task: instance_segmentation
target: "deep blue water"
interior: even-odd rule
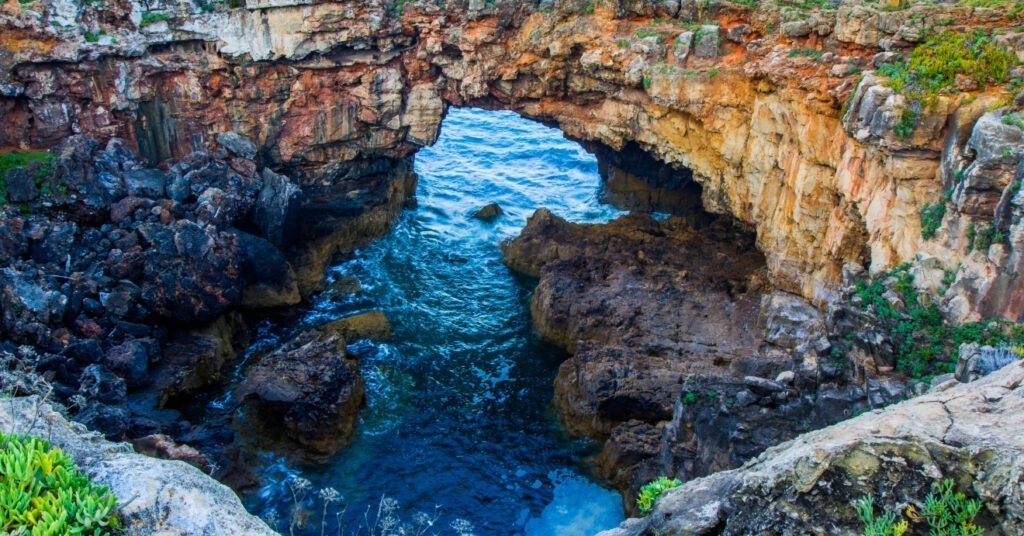
[[[250,510],[278,519],[277,528],[287,534],[293,497],[285,483],[297,476],[310,480],[312,489],[333,488],[345,499],[330,505],[326,533],[397,532],[391,521],[409,525],[413,533],[433,522],[428,533],[564,535],[589,534],[617,525],[623,515],[618,494],[588,480],[582,459],[594,453],[592,444],[565,436],[551,408],[553,378],[564,353],[539,342],[531,330],[527,303],[533,283],[515,276],[502,264],[498,242],[519,232],[532,212],[542,206],[573,221],[604,222],[621,213],[597,202],[600,185],[595,158],[554,130],[509,113],[454,108],[445,120],[438,144],[417,154],[419,208],[406,212],[389,235],[332,269],[331,278],[354,276],[362,283],[362,294],[345,296],[329,291],[318,297],[301,323],[310,326],[370,309],[382,309],[393,325],[395,336],[385,343],[357,342],[349,348],[358,354],[367,384],[367,404],[350,446],[323,466],[296,468],[268,453],[263,460],[267,485],[244,498]],[[320,534],[321,504],[310,492],[304,502],[309,509],[309,522],[299,533]],[[497,201],[506,214],[491,224],[470,218],[475,209]]]

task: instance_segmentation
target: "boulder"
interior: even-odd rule
[[[475,211],[472,218],[487,222],[493,221],[505,213],[498,203],[491,203]]]
[[[128,387],[137,387],[145,384],[147,380],[149,353],[146,345],[137,340],[131,340],[114,346],[107,350],[103,361],[105,365],[124,379]]]
[[[68,421],[48,404],[35,396],[6,400],[0,406],[0,428],[6,433],[18,433],[47,438],[53,446],[66,452],[95,484],[109,487],[121,506],[119,512],[124,522],[126,536],[147,536],[155,534],[172,534],[184,536],[226,536],[242,534],[254,536],[272,536],[276,534],[261,520],[247,512],[234,492],[194,467],[179,461],[160,460],[135,453],[129,444],[108,442],[78,423]]]
[[[392,328],[386,316],[381,311],[371,311],[343,318],[324,324],[317,330],[326,335],[335,336],[351,341],[362,339],[384,340],[392,337]]]
[[[190,323],[207,321],[241,303],[243,284],[241,274],[242,252],[236,237],[232,234],[202,227],[190,221],[180,220],[170,225],[147,224],[140,226],[139,232],[146,244],[144,274],[141,297],[144,304],[159,315],[181,322]]]
[[[703,25],[696,31],[694,39],[694,55],[698,58],[717,58],[719,54],[720,36],[720,27],[716,25]]]
[[[13,203],[21,203],[30,202],[39,197],[39,190],[33,177],[32,178],[24,168],[15,168],[8,171],[6,175],[6,184],[8,200]]]
[[[346,352],[344,339],[336,336],[307,332],[261,359],[249,369],[245,379],[239,386],[235,394],[236,398],[243,401],[249,407],[248,418],[267,435],[289,440],[300,447],[305,455],[313,459],[324,459],[334,454],[348,442],[358,419],[358,412],[364,402],[364,384],[358,365]]]
[[[146,168],[124,172],[123,176],[123,181],[128,195],[136,197],[154,199],[159,199],[165,197],[165,190],[166,178],[164,172],[157,169]]]
[[[800,296],[779,291],[766,295],[762,300],[760,321],[766,328],[766,340],[771,343],[784,348],[794,348],[803,343],[823,336],[825,332],[824,315],[816,308]]]
[[[252,218],[257,227],[261,230],[264,237],[279,248],[286,248],[293,243],[299,230],[302,191],[286,176],[275,173],[266,167],[262,172],[263,185],[255,205]]]
[[[252,160],[256,158],[257,152],[257,145],[249,138],[232,131],[220,133],[216,135],[216,139],[219,144],[232,153],[245,159]]]
[[[244,284],[240,306],[251,309],[264,309],[297,305],[301,300],[295,272],[283,253],[268,241],[259,237],[233,229],[229,231],[236,236],[242,254],[241,265],[241,277]]]

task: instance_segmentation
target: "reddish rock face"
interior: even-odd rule
[[[979,14],[967,7],[938,5],[880,15],[876,7],[812,11],[801,20],[767,24],[783,15],[774,7],[745,8],[725,4],[701,11],[658,2],[615,2],[597,7],[571,0],[537,12],[528,3],[500,1],[481,9],[450,1],[444,8],[408,3],[398,10],[386,2],[254,3],[247,10],[219,6],[206,15],[165,10],[168,21],[130,22],[131,2],[109,2],[69,15],[43,0],[21,10],[0,11],[0,107],[7,127],[0,135],[0,149],[45,148],[73,133],[125,138],[153,162],[217,147],[217,135],[234,130],[255,140],[259,163],[292,176],[300,187],[346,195],[354,191],[349,182],[380,175],[435,139],[447,104],[511,109],[532,118],[556,123],[570,136],[620,149],[633,142],[668,164],[691,169],[707,210],[730,214],[755,228],[773,286],[822,304],[837,297],[842,267],[849,262],[884,270],[926,251],[953,270],[967,256],[966,221],[988,219],[999,198],[1015,181],[984,176],[994,163],[978,163],[953,216],[938,241],[921,239],[918,214],[925,205],[939,201],[957,170],[970,162],[960,158],[974,122],[1003,95],[992,91],[967,100],[944,96],[931,106],[909,138],[894,135],[892,118],[900,101],[878,76],[852,77],[853,72],[870,69],[882,42],[908,47],[921,40],[919,19],[1010,31],[1015,27],[1010,12],[998,9]],[[991,280],[1017,264],[1015,251],[985,267],[969,265],[962,276],[979,280],[952,309],[965,319],[984,311],[1012,318],[1023,291],[1018,280]],[[1005,236],[1013,230],[1012,218],[1000,224]]]

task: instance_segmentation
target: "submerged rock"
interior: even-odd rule
[[[345,340],[352,341],[358,339],[366,339],[383,340],[391,337],[392,333],[391,325],[382,311],[371,311],[335,320],[319,327],[318,331],[326,335],[339,337]]]
[[[479,209],[473,214],[473,218],[487,222],[493,221],[505,213],[498,203],[491,203]]]

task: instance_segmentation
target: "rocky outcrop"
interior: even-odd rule
[[[234,396],[253,409],[249,420],[261,427],[261,433],[286,438],[296,443],[313,458],[324,459],[332,455],[348,442],[358,418],[358,412],[364,403],[364,383],[355,359],[345,351],[345,340],[336,334],[307,332],[261,359],[247,371],[245,379],[234,392]]]
[[[767,292],[764,257],[755,249],[752,236],[722,219],[695,230],[681,216],[659,221],[637,212],[603,225],[573,225],[542,209],[533,215],[521,235],[502,245],[507,265],[540,279],[530,303],[534,324],[542,337],[569,350],[573,355],[562,364],[555,382],[555,402],[570,432],[604,440],[597,470],[624,493],[626,510],[634,509],[633,497],[640,486],[664,474],[689,479],[736,467],[765,449],[809,429],[837,422],[854,412],[896,400],[904,391],[898,383],[858,377],[854,367],[848,370],[844,357],[827,359],[833,346],[826,337],[824,316],[806,301],[789,294]]]
[[[1024,530],[1024,497],[1021,493],[1024,476],[1019,460],[1024,450],[1021,434],[1014,432],[1024,429],[1024,364],[1016,362],[989,376],[971,384],[943,383],[926,395],[813,432],[770,449],[738,469],[695,480],[665,494],[648,517],[626,520],[618,529],[604,532],[603,536],[651,534],[701,535],[706,534],[861,534],[863,530],[852,503],[864,496],[873,496],[876,507],[895,513],[915,504],[919,510],[935,482],[948,478],[984,504],[981,524],[1005,534],[1017,534]]]
[[[246,512],[238,498],[231,490],[192,466],[180,461],[162,460],[135,453],[129,444],[107,442],[94,432],[89,432],[80,424],[69,421],[38,397],[22,397],[5,400],[0,406],[0,428],[5,432],[31,435],[49,440],[53,446],[66,452],[95,484],[107,486],[118,499],[119,510],[127,535],[169,534],[199,536],[242,534],[271,536],[277,534],[259,519]]]

